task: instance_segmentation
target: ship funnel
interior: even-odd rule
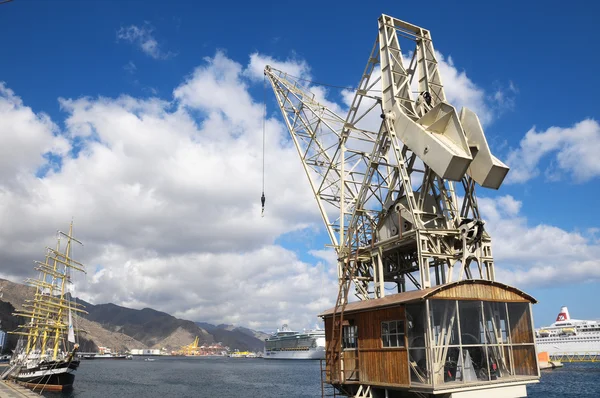
[[[556,320],[557,322],[562,321],[570,320],[571,319],[569,314],[568,309],[566,306],[561,307],[561,308]]]

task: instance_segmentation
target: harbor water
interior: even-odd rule
[[[321,397],[319,361],[294,361],[215,357],[155,357],[155,361],[147,361],[137,357],[132,360],[83,360],[77,374],[73,391],[66,393],[42,393],[46,398],[60,398],[73,397],[82,398],[127,397],[163,398],[170,397],[194,397],[307,398]],[[600,363],[566,363],[562,369],[543,371],[541,383],[528,387],[529,397],[538,398],[583,397],[600,397]]]

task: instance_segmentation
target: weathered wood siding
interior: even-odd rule
[[[446,299],[469,300],[469,299],[487,301],[510,302],[528,302],[530,301],[515,292],[496,286],[477,284],[465,284],[442,290],[429,297],[431,299]]]
[[[363,383],[383,383],[407,387],[409,383],[408,354],[406,348],[406,336],[405,340],[405,347],[399,348],[383,348],[381,337],[381,321],[400,320],[405,322],[405,314],[403,305],[395,307],[352,314],[345,314],[344,319],[357,326],[358,340],[358,349],[354,350],[350,349],[342,351],[342,359],[344,363],[344,374],[347,381],[359,381]],[[327,348],[331,342],[333,322],[331,317],[326,317],[325,322],[326,340]],[[335,367],[335,371],[340,372],[339,362]]]
[[[533,345],[525,345],[523,346],[513,346],[513,355],[515,374],[518,376],[533,376],[537,375],[538,367],[535,356],[535,349]]]
[[[383,348],[381,337],[381,321],[405,320],[405,315],[404,306],[399,306],[374,311],[355,314],[355,321],[358,328],[359,341],[358,345],[359,357],[359,365],[360,369],[359,374],[361,382],[369,382],[384,383],[409,386],[409,378],[408,361],[406,347],[406,336],[404,347],[400,348]]]
[[[533,334],[534,332],[531,324],[530,309],[529,305],[509,303],[507,307],[509,319],[511,342],[514,344],[528,343],[533,344]]]

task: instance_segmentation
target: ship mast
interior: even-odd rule
[[[48,357],[47,351],[51,350],[51,358],[54,360],[58,359],[62,343],[65,349],[67,345],[65,338],[68,334],[69,328],[73,327],[70,321],[71,312],[80,313],[86,313],[80,304],[71,302],[71,298],[68,294],[68,285],[71,281],[71,270],[85,273],[85,266],[72,258],[72,250],[73,242],[83,245],[80,241],[73,237],[73,223],[71,222],[68,233],[58,231],[56,249],[47,247],[44,262],[35,261],[35,269],[40,272],[37,279],[26,279],[27,283],[35,288],[35,294],[33,300],[26,300],[23,309],[13,314],[29,319],[27,323],[19,326],[19,330],[12,333],[28,337],[25,352],[26,356],[38,350],[41,358]],[[65,249],[61,253],[61,237],[66,239]]]

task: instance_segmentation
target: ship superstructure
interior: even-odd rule
[[[85,272],[85,266],[72,258],[73,243],[81,243],[72,236],[72,222],[68,233],[58,232],[56,248],[46,248],[45,261],[35,261],[35,270],[39,271],[38,279],[27,279],[27,283],[35,288],[35,293],[32,299],[26,300],[23,308],[14,314],[27,320],[11,333],[21,336],[10,362],[10,367],[2,374],[2,378],[9,378],[35,390],[60,391],[72,388],[75,377],[74,373],[80,362],[76,355],[78,347],[73,320],[76,313],[85,313],[82,305],[73,301],[70,293],[72,286],[72,271]]]
[[[319,329],[311,330],[300,332],[289,329],[288,325],[284,324],[281,329],[279,329],[271,336],[265,340],[265,344],[264,359],[325,359],[325,330]]]
[[[555,322],[549,326],[536,329],[536,343],[538,352],[547,352],[551,355],[566,354],[580,354],[595,355],[600,354],[600,320],[583,320],[571,319],[567,306],[562,306]]]

